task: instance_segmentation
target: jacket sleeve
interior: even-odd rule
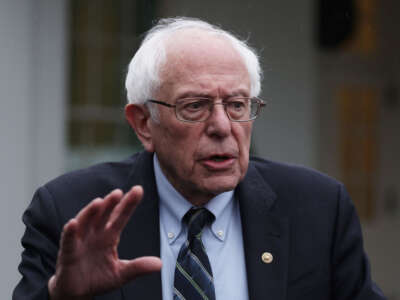
[[[333,281],[333,289],[334,299],[341,300],[379,300],[386,299],[381,291],[371,279],[370,267],[367,256],[364,251],[361,228],[355,208],[345,188],[341,184],[338,194],[336,225],[332,255]]]
[[[26,229],[22,239],[22,245],[24,249],[22,253],[21,262],[18,269],[22,276],[22,278],[16,287],[13,293],[13,300],[42,300],[49,299],[47,284],[50,277],[54,274],[59,242],[60,234],[62,227],[62,222],[60,219],[51,194],[46,187],[40,187],[36,192],[30,205],[23,215],[23,221],[26,225]]]

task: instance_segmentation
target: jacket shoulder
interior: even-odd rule
[[[45,184],[45,188],[46,187],[50,189],[58,188],[64,185],[90,185],[98,183],[101,184],[110,184],[123,181],[123,179],[127,177],[132,170],[132,166],[134,165],[138,158],[139,154],[135,154],[130,157],[124,160],[116,162],[106,162],[93,165],[86,168],[71,171],[59,176]]]
[[[251,157],[250,163],[267,182],[275,189],[279,188],[298,187],[305,187],[313,189],[336,189],[343,184],[334,178],[314,169],[299,165],[279,162],[257,157]]]
[[[347,192],[342,183],[335,179],[327,175],[313,169],[302,166],[272,161],[260,158],[252,158],[249,167],[253,169],[253,173],[258,174],[277,196],[276,207],[280,210],[282,214],[290,214],[299,215],[303,214],[312,216],[316,211],[320,212],[320,216],[329,215],[333,217],[335,212],[342,201],[347,196]]]
[[[102,198],[115,189],[119,189],[126,191],[130,186],[128,187],[129,178],[137,171],[136,165],[141,159],[142,153],[138,153],[126,159],[118,162],[109,162],[97,164],[86,168],[66,173],[48,182],[38,190],[38,195],[46,195],[44,201],[51,201],[56,208],[57,206],[63,218],[67,219],[74,216],[79,210],[95,198],[100,197]]]

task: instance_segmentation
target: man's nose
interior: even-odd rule
[[[225,137],[230,134],[231,130],[231,121],[226,113],[224,104],[221,102],[216,102],[213,106],[209,118],[206,122],[207,122],[207,126],[206,131],[208,135],[213,136],[221,137]]]

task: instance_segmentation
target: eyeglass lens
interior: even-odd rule
[[[189,121],[203,121],[207,119],[210,115],[213,110],[214,102],[210,99],[186,99],[177,103],[176,110],[177,117],[182,120]],[[253,99],[245,98],[235,98],[225,102],[221,103],[221,105],[224,105],[225,110],[231,120],[240,121],[245,121],[254,119],[257,115],[260,105],[258,101]]]

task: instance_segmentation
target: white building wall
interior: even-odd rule
[[[0,299],[11,299],[12,290],[20,278],[17,268],[22,248],[20,242],[24,227],[21,221],[21,217],[29,202],[35,189],[38,185],[62,172],[63,166],[64,133],[65,57],[66,30],[65,21],[65,0],[43,0],[39,1],[23,0],[1,0],[0,5],[0,135],[1,140],[0,175],[0,186],[3,194],[0,204],[1,268]]]

